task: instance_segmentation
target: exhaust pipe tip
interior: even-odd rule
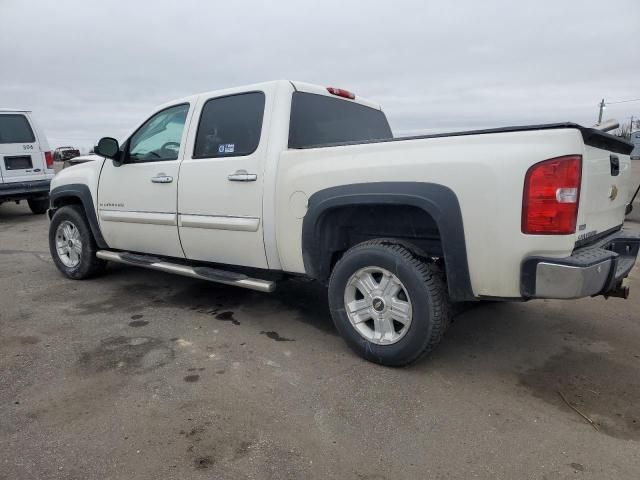
[[[629,298],[630,288],[627,286],[620,285],[615,289],[605,294],[605,298],[608,299],[609,297],[613,297],[627,299]]]

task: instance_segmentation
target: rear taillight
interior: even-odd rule
[[[327,87],[327,91],[332,94],[341,97],[353,100],[354,98],[355,100],[355,94],[349,91],[339,88],[331,87]]]
[[[52,154],[50,151],[45,151],[44,154],[45,158],[46,166],[48,169],[52,169],[54,164]]]
[[[538,163],[529,168],[526,174],[524,186],[521,229],[524,234],[568,234],[575,233],[580,192],[582,156],[578,155],[571,155],[555,158]]]

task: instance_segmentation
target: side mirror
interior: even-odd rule
[[[101,156],[112,159],[117,162],[120,160],[120,149],[118,141],[116,139],[109,137],[102,137],[95,148],[95,153]]]

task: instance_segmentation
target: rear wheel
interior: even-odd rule
[[[49,206],[49,198],[42,198],[40,199],[28,199],[28,203],[29,207],[34,214],[45,214]]]
[[[451,312],[444,275],[434,263],[428,263],[418,257],[405,247],[388,240],[372,240],[358,245],[347,251],[334,268],[329,285],[329,300],[332,316],[337,329],[350,347],[367,360],[390,366],[399,366],[411,363],[430,351],[441,339],[450,322]]]
[[[61,208],[55,213],[50,224],[49,233],[49,244],[51,255],[58,269],[70,279],[83,279],[95,276],[103,272],[106,267],[106,261],[96,258],[96,253],[98,249],[83,211],[78,205],[70,205]]]

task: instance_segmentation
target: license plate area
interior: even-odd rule
[[[4,159],[5,167],[7,171],[23,170],[32,169],[33,167],[31,156],[27,155],[20,156],[5,156]]]

